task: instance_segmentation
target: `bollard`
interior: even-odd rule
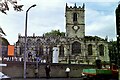
[[[70,68],[68,66],[65,71],[66,73],[66,77],[69,78]]]

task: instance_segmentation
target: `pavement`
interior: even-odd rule
[[[14,80],[83,80],[80,78],[48,78],[50,79],[44,78],[38,78],[40,79],[33,78],[29,79],[31,78],[27,79],[19,78],[20,79],[16,78],[18,79],[11,79]]]

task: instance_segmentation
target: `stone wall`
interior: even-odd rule
[[[70,77],[80,77],[81,75],[81,71],[82,73],[83,68],[95,68],[95,66],[93,65],[77,64],[78,65],[72,64],[73,65],[65,64],[50,64],[51,68],[51,72],[50,73],[51,77],[66,77],[65,69],[68,67],[71,69],[70,74],[69,72]],[[24,71],[24,62],[3,62],[7,64],[7,66],[2,68],[3,73],[4,73],[11,77],[15,78],[19,78],[23,77]],[[37,63],[27,63],[27,77],[35,77],[35,73],[34,75],[35,71],[35,64]],[[45,65],[47,64],[41,64],[40,62],[38,70],[39,71],[38,74],[39,77],[45,77]]]

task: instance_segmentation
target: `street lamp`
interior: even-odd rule
[[[31,6],[27,9],[26,14],[25,27],[25,47],[24,51],[25,49],[24,58],[24,79],[26,79],[26,60],[27,52],[26,54],[27,43],[26,45],[27,41],[27,22],[28,12],[31,8],[36,6],[36,4],[35,4]]]

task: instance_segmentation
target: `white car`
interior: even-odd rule
[[[0,73],[0,80],[11,80],[11,78],[1,72]]]

